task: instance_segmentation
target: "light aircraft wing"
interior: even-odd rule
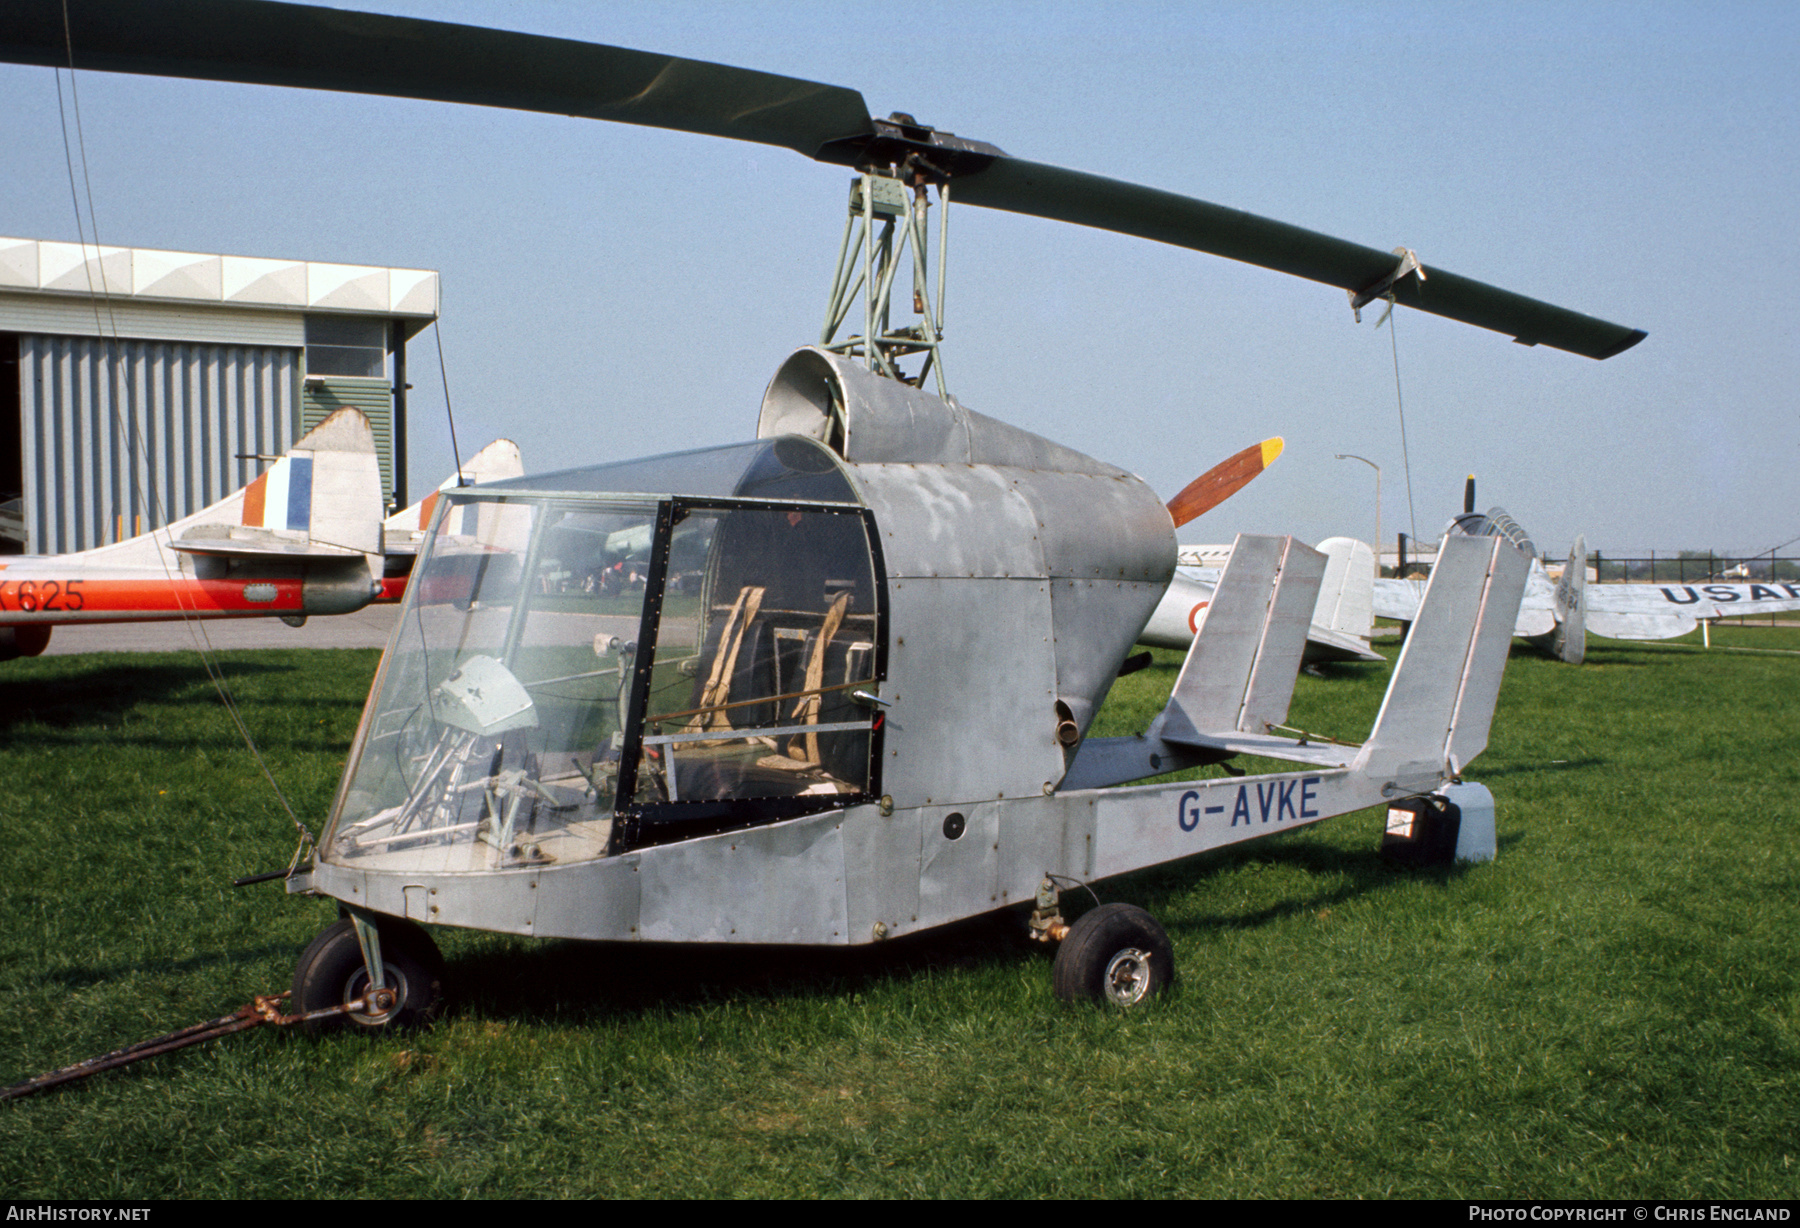
[[[1773,581],[1762,583],[1616,583],[1591,585],[1586,588],[1587,631],[1604,637],[1637,640],[1669,638],[1692,630],[1698,620],[1800,611],[1800,584]]]
[[[1771,581],[1763,583],[1611,583],[1584,585],[1580,595],[1586,634],[1607,638],[1643,641],[1673,638],[1693,631],[1700,620],[1800,611],[1800,583]],[[1539,562],[1534,560],[1514,632],[1520,638],[1537,639],[1553,635],[1558,627],[1568,623],[1568,613],[1559,619],[1556,605],[1558,591]],[[1381,579],[1375,582],[1373,609],[1376,615],[1405,622],[1415,618],[1425,581]]]
[[[1552,603],[1554,588],[1539,562],[1532,560],[1526,579],[1525,592],[1520,605],[1513,634],[1520,637],[1533,638],[1549,633],[1555,625]],[[1381,578],[1374,581],[1372,611],[1375,616],[1403,622],[1415,620],[1428,581]]]
[[[57,67],[80,68],[354,92],[501,107],[646,125],[785,147],[824,163],[854,167],[904,165],[954,185],[956,199],[968,204],[1101,228],[1252,264],[1341,288],[1358,304],[1383,294],[1419,310],[1596,359],[1610,358],[1641,341],[1646,334],[1430,267],[1396,265],[1396,255],[1191,197],[1013,157],[993,145],[933,129],[903,114],[875,120],[858,91],[789,77],[641,51],[425,20],[251,0],[73,0],[16,2],[0,7],[0,60]]]

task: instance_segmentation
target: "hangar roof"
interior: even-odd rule
[[[203,341],[250,341],[273,344],[302,344],[304,315],[322,313],[383,316],[403,321],[412,334],[435,319],[440,305],[437,271],[110,246],[0,237],[0,329],[82,335],[112,334]],[[91,296],[103,293],[115,317],[101,326]]]

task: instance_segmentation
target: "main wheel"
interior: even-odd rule
[[[1100,906],[1078,918],[1057,950],[1052,972],[1053,988],[1057,997],[1064,1002],[1094,1001],[1128,1008],[1161,993],[1174,979],[1173,949],[1164,930],[1146,911],[1133,905],[1117,903]]]
[[[381,918],[378,927],[385,985],[397,992],[395,1007],[383,1013],[350,1012],[314,1021],[302,1026],[314,1033],[350,1026],[370,1030],[398,1027],[427,1026],[435,1020],[442,1006],[442,958],[431,938],[421,926],[398,918]],[[296,967],[289,1006],[292,1013],[306,1013],[355,1001],[366,993],[369,979],[353,923],[344,917],[320,933],[304,951]]]

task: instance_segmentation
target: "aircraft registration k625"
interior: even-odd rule
[[[331,415],[253,482],[220,502],[155,531],[83,552],[51,556],[0,556],[0,661],[42,653],[56,625],[277,616],[296,624],[309,616],[355,612],[379,594],[383,566],[381,477],[370,424],[358,410],[345,409]]]
[[[1164,711],[1141,737],[1088,738],[1089,725],[1176,568],[1174,525],[1161,499],[1130,473],[964,407],[944,387],[926,241],[929,196],[1096,226],[1282,270],[1344,289],[1356,305],[1381,297],[1599,359],[1628,348],[1644,334],[1431,269],[1427,285],[1414,261],[1173,194],[1025,161],[899,115],[876,121],[856,91],[674,57],[471,27],[240,0],[176,0],[158,6],[71,0],[68,38],[58,3],[14,4],[0,14],[0,58],[76,66],[463,101],[648,124],[781,146],[857,172],[821,342],[792,354],[769,384],[751,442],[442,491],[323,837],[288,889],[335,898],[344,914],[301,955],[293,1005],[370,1027],[427,1020],[437,1011],[443,966],[423,923],[612,942],[871,944],[1001,908],[1032,908],[1031,931],[1059,946],[1052,980],[1060,997],[1136,1004],[1174,976],[1170,941],[1143,909],[1112,903],[1063,924],[1058,889],[1374,806],[1490,816],[1493,799],[1478,785],[1453,783],[1485,745],[1528,562],[1504,539],[1460,538],[1442,554],[1372,732],[1361,748],[1280,736],[1324,566],[1323,555],[1285,537],[1240,537]],[[1165,772],[1251,754],[1298,765],[1266,776],[1131,784]],[[913,324],[891,321],[892,291],[908,256]]]

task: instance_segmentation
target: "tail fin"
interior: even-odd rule
[[[429,524],[441,491],[459,486],[521,477],[524,473],[520,448],[512,441],[504,438],[494,440],[465,462],[426,497],[389,517],[383,524],[389,537],[421,533]]]
[[[1570,664],[1581,664],[1585,655],[1586,609],[1585,583],[1586,557],[1584,537],[1578,536],[1573,544],[1570,555],[1554,593],[1553,608],[1556,624],[1549,646],[1552,653]]]
[[[525,473],[519,447],[515,442],[503,438],[492,441],[464,463],[427,496],[384,521],[384,564],[380,602],[396,602],[403,596],[427,529],[430,525],[442,492],[459,487],[520,477]],[[469,505],[456,514],[460,519],[444,526],[446,530],[466,536],[491,538],[505,509],[490,505]],[[516,523],[509,515],[506,523]]]
[[[1373,630],[1374,552],[1366,543],[1353,538],[1333,537],[1320,542],[1317,548],[1325,554],[1326,562],[1318,605],[1314,614],[1314,623],[1325,630],[1358,637],[1366,641]]]
[[[1285,720],[1325,564],[1324,556],[1289,537],[1239,535],[1169,700],[1170,717],[1181,716],[1193,732],[1261,731]]]
[[[370,554],[381,553],[381,485],[379,463],[369,422],[359,410],[345,409],[333,413],[295,444],[283,458],[243,490],[241,522],[246,527],[302,533],[310,543]]]
[[[1371,775],[1388,778],[1391,797],[1435,788],[1445,774],[1455,775],[1485,747],[1530,561],[1502,538],[1451,536],[1444,541],[1373,730],[1353,766]]]
[[[154,532],[82,553],[79,557],[99,566],[164,566],[162,551],[166,545],[184,554],[233,557],[348,558],[359,554],[377,560],[381,553],[382,494],[379,464],[370,424],[360,411],[347,408],[335,412],[298,441],[262,475],[224,499]]]

